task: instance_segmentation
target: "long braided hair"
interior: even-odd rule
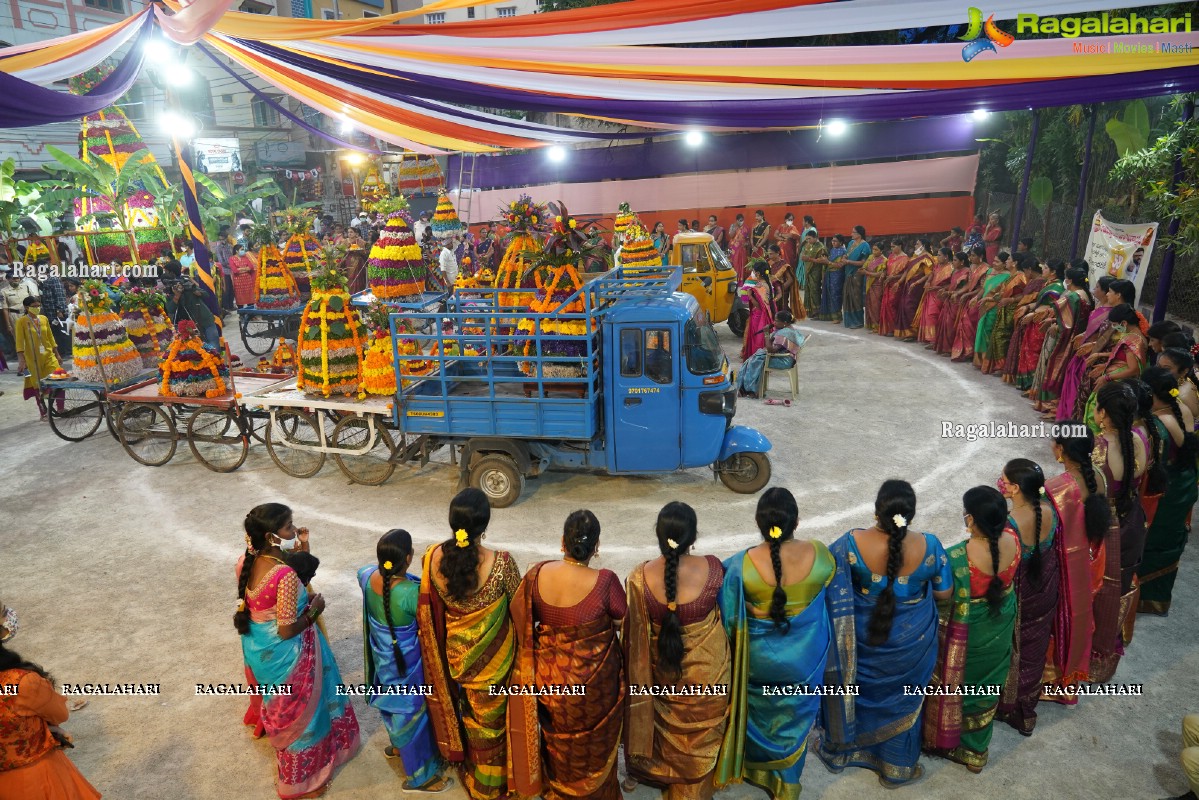
[[[406,673],[406,662],[397,640],[390,602],[391,579],[396,576],[403,576],[405,567],[414,553],[411,535],[403,529],[391,529],[379,539],[376,548],[378,569],[382,583],[382,595],[384,612],[390,635],[393,654],[399,675]]]
[[[478,587],[479,580],[477,572],[480,561],[478,542],[490,522],[491,509],[487,497],[481,490],[472,487],[462,490],[451,501],[448,518],[451,535],[441,546],[442,557],[439,566],[439,571],[445,581],[447,594],[456,601],[462,601],[471,596]],[[457,531],[463,531],[466,537],[459,541]]]
[[[658,663],[664,674],[675,679],[679,678],[684,652],[681,621],[677,612],[678,566],[681,558],[695,542],[697,537],[697,517],[695,511],[687,504],[676,501],[668,504],[661,509],[657,518],[655,529],[660,552],[664,558],[664,584],[667,602],[667,611],[659,631],[657,642]]]
[[[248,635],[250,628],[250,612],[246,603],[246,593],[251,571],[257,557],[267,546],[269,537],[289,524],[293,516],[292,511],[288,506],[277,503],[265,503],[252,508],[243,522],[247,545],[238,583],[238,594],[239,604],[233,618],[236,630],[242,635]]]
[[[1018,488],[1021,494],[1034,510],[1034,547],[1029,559],[1029,575],[1038,583],[1041,577],[1043,561],[1043,555],[1041,549],[1041,536],[1043,517],[1042,494],[1045,483],[1045,477],[1041,467],[1035,462],[1028,459],[1018,458],[1010,461],[1006,464],[1003,471],[1006,479]]]
[[[1169,364],[1173,366],[1176,375],[1180,375],[1179,380],[1184,380],[1190,383],[1195,390],[1199,393],[1199,378],[1194,370],[1195,360],[1188,350],[1180,348],[1166,348],[1158,357],[1158,365],[1162,365],[1162,358],[1166,359]]]
[[[1088,283],[1088,274],[1087,270],[1076,266],[1072,266],[1065,271],[1065,280],[1069,281],[1073,289],[1081,290],[1086,296],[1093,307],[1094,303]]]
[[[1146,430],[1150,439],[1146,477],[1146,492],[1151,495],[1164,493],[1168,483],[1168,478],[1164,461],[1164,445],[1158,421],[1153,413],[1153,394],[1149,386],[1141,379],[1126,379],[1136,398],[1137,406],[1136,419]]]
[[[1136,412],[1136,399],[1131,387],[1121,381],[1113,381],[1103,385],[1097,392],[1097,407],[1106,413],[1117,433],[1124,467],[1120,491],[1115,500],[1118,517],[1122,523],[1133,509],[1133,492],[1136,475],[1135,451],[1133,445],[1132,425]]]
[[[888,554],[885,573],[888,582],[879,596],[868,624],[868,644],[875,646],[885,645],[891,631],[896,601],[894,588],[903,559],[903,542],[916,511],[916,496],[913,488],[906,480],[888,479],[881,485],[876,496],[875,511],[878,527],[888,535]]]
[[[1006,527],[1007,507],[1005,498],[996,488],[988,486],[978,486],[968,490],[963,497],[963,505],[965,512],[973,518],[975,525],[988,541],[993,569],[993,573],[985,595],[991,614],[997,614],[1003,599],[1004,586],[1000,577],[999,552],[999,539]]]
[[[1160,401],[1166,403],[1183,434],[1183,444],[1176,449],[1174,463],[1183,463],[1194,462],[1199,449],[1199,441],[1194,432],[1189,429],[1185,423],[1178,397],[1178,382],[1172,373],[1163,367],[1148,368],[1142,375],[1142,380],[1154,396]]]
[[[1105,495],[1099,493],[1097,481],[1091,459],[1095,443],[1094,435],[1088,426],[1076,420],[1066,420],[1059,425],[1061,430],[1083,431],[1081,436],[1067,436],[1059,434],[1054,440],[1062,449],[1062,458],[1078,465],[1089,495],[1084,502],[1084,525],[1087,538],[1090,543],[1097,545],[1103,541],[1110,526],[1111,511]]]
[[[798,505],[791,491],[781,487],[771,487],[760,497],[756,511],[755,520],[761,534],[769,547],[772,568],[776,583],[773,591],[769,615],[777,632],[787,633],[791,624],[786,615],[786,594],[783,584],[781,553],[781,543],[793,539],[798,522]]]

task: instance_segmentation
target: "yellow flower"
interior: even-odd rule
[[[470,544],[469,535],[465,529],[459,529],[455,531],[456,546],[460,548],[467,548]]]
[[[1180,396],[1180,392],[1178,388],[1174,388],[1169,391],[1169,395],[1173,398],[1177,398]]]
[[[575,219],[571,219],[569,223],[569,227],[574,230],[577,226],[577,222]]]
[[[777,526],[770,528],[769,535],[771,539],[780,539],[782,535],[781,529]]]
[[[389,571],[393,568],[393,563],[389,560],[384,562],[383,566],[384,570]]]
[[[562,218],[559,214],[559,216],[556,216],[555,220],[557,223],[561,223],[562,222]]]

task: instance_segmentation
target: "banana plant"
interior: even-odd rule
[[[160,226],[166,232],[173,256],[177,256],[176,241],[187,232],[186,215],[184,211],[182,189],[178,184],[168,185],[155,175],[146,181],[146,188],[154,198],[154,205]]]
[[[18,256],[15,233],[21,233],[23,220],[28,220],[37,230],[40,235],[49,235],[53,230],[50,217],[46,212],[43,194],[37,184],[21,180],[15,178],[15,159],[9,158],[0,164],[0,237],[11,262],[17,260]]]
[[[228,193],[218,184],[207,176],[196,172],[195,177],[198,183],[225,209],[234,214],[241,212],[247,213],[254,220],[255,224],[268,224],[269,213],[265,208],[265,201],[272,200],[285,201],[285,196],[274,179],[268,176],[260,179],[251,184]]]

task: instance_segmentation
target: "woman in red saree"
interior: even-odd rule
[[[966,279],[961,288],[951,293],[939,319],[934,350],[941,355],[951,355],[959,329],[959,323],[969,301],[977,297],[981,291],[983,281],[990,270],[989,264],[984,260],[985,250],[980,246],[975,248],[968,254],[969,268]]]
[[[425,666],[425,679],[434,690],[426,699],[435,737],[442,756],[449,762],[460,764],[465,787],[471,800],[490,800],[503,797],[509,792],[506,728],[508,695],[494,693],[493,687],[506,685],[515,659],[515,637],[508,606],[520,582],[520,573],[509,552],[482,547],[480,541],[490,521],[490,506],[484,492],[471,487],[457,494],[451,502],[448,518],[453,537],[429,547],[424,555],[417,612],[418,634]]]
[[[1017,309],[1012,337],[1004,364],[1003,381],[1025,391],[1031,387],[1037,364],[1048,328],[1052,320],[1053,304],[1063,291],[1065,264],[1059,259],[1053,259],[1043,270],[1045,282],[1038,291],[1033,301]]]
[[[566,519],[562,541],[563,560],[535,563],[521,583],[510,609],[518,642],[516,662],[509,688],[515,690],[507,708],[512,790],[525,797],[540,796],[546,800],[582,798],[618,800],[622,797],[617,774],[617,758],[627,694],[622,653],[616,632],[627,611],[625,593],[616,575],[607,569],[596,570],[587,565],[598,553],[600,526],[592,511],[578,510]],[[559,687],[583,687],[586,699],[558,691]]]
[[[1104,539],[1109,531],[1111,512],[1102,475],[1096,473],[1091,458],[1095,442],[1090,430],[1076,421],[1068,421],[1064,424],[1076,426],[1071,430],[1083,430],[1080,436],[1056,436],[1053,445],[1054,456],[1066,471],[1046,481],[1045,489],[1060,518],[1060,535],[1057,541],[1059,572],[1059,602],[1053,623],[1042,681],[1063,691],[1040,698],[1070,705],[1077,703],[1077,693],[1068,690],[1087,680],[1094,624],[1093,602],[1105,561]]]
[[[1016,311],[1028,293],[1030,282],[1039,279],[1039,265],[1034,257],[1018,254],[1015,258],[1017,272],[1001,291],[997,305],[994,323],[990,333],[986,348],[980,358],[980,369],[985,374],[996,374],[1003,368],[1012,336]]]
[[[1093,302],[1087,288],[1088,279],[1087,270],[1081,267],[1072,267],[1066,271],[1065,288],[1062,295],[1054,303],[1054,322],[1049,326],[1029,395],[1034,400],[1033,409],[1040,412],[1056,414],[1057,401],[1063,384],[1071,343],[1075,334],[1084,330],[1093,306]]]
[[[937,325],[951,293],[964,284],[969,272],[969,262],[965,253],[951,251],[947,248],[941,248],[937,261],[917,313],[917,341],[925,344],[927,349],[933,349],[937,331]]]
[[[739,283],[745,279],[749,253],[749,231],[745,222],[744,214],[738,213],[733,224],[728,230],[729,246],[729,256]]]
[[[894,335],[898,322],[898,307],[901,289],[901,281],[910,259],[903,249],[903,241],[896,239],[891,241],[891,252],[887,259],[886,273],[879,281],[884,285],[880,302],[878,334],[884,336]]]
[[[229,262],[235,303],[239,306],[252,305],[256,298],[257,274],[257,259],[246,252],[245,245],[236,244]]]
[[[791,266],[793,272],[797,270],[798,264],[798,245],[800,238],[800,231],[795,225],[795,218],[793,213],[787,213],[782,224],[775,229],[774,234],[776,241],[780,248],[782,259]]]
[[[1001,219],[998,212],[991,212],[988,218],[987,224],[983,231],[982,237],[985,247],[985,259],[988,264],[993,263],[998,255],[1000,248],[999,240],[1003,232]]]
[[[974,359],[979,325],[985,314],[993,310],[999,290],[1011,277],[1008,267],[1010,259],[1006,253],[1001,253],[985,273],[976,291],[963,302],[958,317],[957,327],[951,349],[951,356],[954,361],[965,361]]]
[[[867,329],[873,332],[878,330],[884,284],[882,280],[887,264],[887,258],[882,251],[882,245],[876,241],[871,243],[871,255],[862,267],[861,272],[866,281],[865,322]]]
[[[749,316],[745,330],[741,354],[743,362],[766,345],[766,334],[772,325],[776,311],[772,291],[768,266],[765,261],[756,260],[750,263],[751,277],[741,286],[740,293],[743,301],[749,310]]]
[[[643,688],[628,700],[624,730],[624,748],[630,777],[622,788],[631,792],[639,781],[664,789],[665,800],[710,800],[714,791],[713,776],[726,726],[729,703],[728,693],[693,694],[645,693],[644,687],[727,686],[731,673],[729,644],[717,605],[725,571],[717,557],[690,555],[698,534],[695,510],[681,502],[671,502],[660,511],[655,528],[661,556],[636,567],[627,580],[628,616],[622,635],[629,685]]]
[[[917,314],[935,263],[933,255],[930,251],[931,243],[927,237],[921,237],[916,240],[914,252],[900,281],[895,337],[908,341],[914,341],[916,334]]]

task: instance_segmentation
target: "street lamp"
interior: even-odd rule
[[[565,148],[556,145],[549,148],[547,152],[547,157],[552,163],[561,164],[566,160],[567,154]]]
[[[825,126],[828,133],[832,136],[838,137],[845,134],[847,132],[848,126],[846,122],[838,119],[832,120]]]
[[[686,145],[692,148],[698,148],[704,143],[704,132],[696,130],[691,130],[686,133],[684,137],[684,141]]]

